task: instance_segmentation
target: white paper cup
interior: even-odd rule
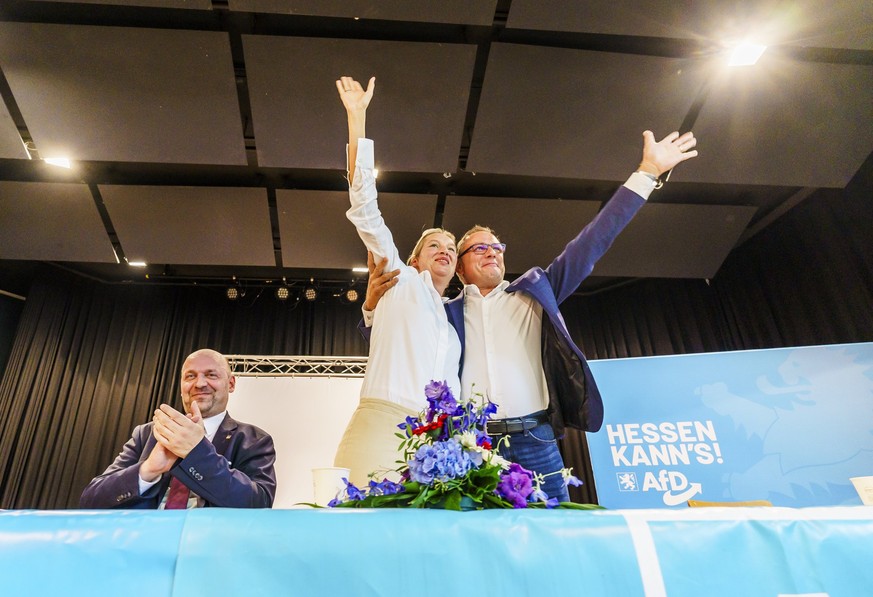
[[[860,497],[862,502],[864,505],[873,506],[873,476],[866,476],[862,477],[854,477],[850,479]]]
[[[341,478],[348,478],[350,473],[350,469],[338,467],[312,468],[314,499],[314,503],[318,505],[325,506],[336,497],[339,492],[345,488],[345,484]]]

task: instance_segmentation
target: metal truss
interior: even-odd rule
[[[226,355],[232,370],[236,376],[259,377],[336,377],[359,378],[364,376],[367,363],[367,357],[348,356],[332,357],[306,356],[265,356],[243,355]]]

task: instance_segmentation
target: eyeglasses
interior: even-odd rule
[[[484,255],[489,249],[493,249],[498,254],[504,254],[506,247],[506,243],[499,243],[487,244],[481,243],[483,244],[474,244],[467,248],[458,255],[459,259],[467,253],[472,252],[478,255]]]

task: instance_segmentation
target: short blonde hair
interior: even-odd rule
[[[457,246],[458,253],[459,255],[463,252],[464,246],[470,236],[479,232],[485,232],[490,233],[493,237],[499,241],[499,237],[497,235],[494,230],[488,227],[479,225],[475,225],[466,232],[461,239]]]
[[[420,237],[408,258],[406,264],[410,266],[413,260],[418,257],[423,247],[424,242],[427,237],[433,234],[440,233],[445,234],[454,243],[456,241],[454,234],[443,228],[430,228],[423,232]]]

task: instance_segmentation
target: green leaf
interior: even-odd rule
[[[444,502],[444,509],[450,510],[461,511],[461,499],[462,495],[461,492],[456,490],[446,495]]]

